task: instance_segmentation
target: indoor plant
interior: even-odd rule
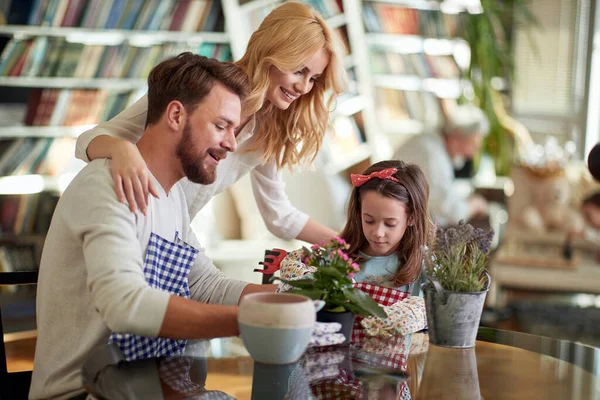
[[[471,82],[473,87],[474,101],[485,113],[490,123],[490,132],[484,140],[483,151],[490,155],[494,161],[496,173],[500,175],[508,175],[513,158],[513,149],[516,145],[517,155],[531,144],[532,140],[526,128],[520,123],[508,115],[501,92],[492,83],[499,77],[504,79],[505,86],[509,87],[515,74],[514,68],[513,33],[516,25],[538,26],[537,20],[531,12],[529,0],[481,0],[481,12],[466,14],[461,29],[460,35],[468,43],[471,53],[467,77]]]
[[[327,242],[317,245],[313,245],[310,249],[303,247],[301,253],[302,262],[312,271],[298,280],[289,280],[278,278],[283,282],[291,286],[294,293],[304,295],[314,300],[323,300],[326,304],[317,315],[317,320],[323,322],[338,322],[342,324],[342,332],[349,342],[355,315],[365,316],[375,316],[386,319],[387,315],[381,306],[367,294],[358,289],[354,289],[352,278],[359,267],[346,252],[349,246],[343,239],[336,237]]]
[[[430,342],[439,346],[462,348],[473,347],[486,295],[492,279],[485,269],[494,233],[492,230],[486,232],[462,221],[457,226],[445,229],[438,227],[432,245],[427,249],[425,258],[427,281],[421,285],[424,292]]]

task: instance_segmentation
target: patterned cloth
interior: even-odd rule
[[[414,296],[405,299],[384,308],[388,318],[368,317],[362,319],[361,324],[365,329],[367,335],[372,336],[377,336],[390,337],[394,335],[407,335],[422,330],[427,326],[426,319],[425,303],[423,298]]]
[[[174,242],[165,239],[156,234],[152,233],[148,244],[144,266],[144,275],[150,287],[159,289],[178,296],[188,298],[190,297],[188,281],[188,276],[191,268],[199,251],[180,239],[178,233],[176,233]],[[177,340],[164,338],[146,337],[125,333],[112,333],[107,343],[115,342],[119,347],[128,361],[141,359],[179,355],[183,353],[186,344],[186,340]]]
[[[333,322],[331,323],[316,322],[315,328],[313,334],[309,343],[309,346],[327,346],[339,344],[344,343],[345,337],[342,333],[338,333],[341,329],[341,324]]]
[[[358,289],[366,293],[382,306],[389,306],[411,296],[409,293],[396,289],[384,287],[362,282],[354,283],[354,288]],[[367,334],[362,325],[361,322],[363,318],[359,316],[356,316],[352,333],[352,343],[361,343]]]
[[[411,336],[384,339],[380,338],[368,338],[361,346],[318,348],[309,349],[303,358],[302,363],[314,395],[318,399],[350,399],[354,400],[372,398],[377,398],[377,392],[372,386],[366,385],[355,375],[355,371],[362,368],[391,369],[405,371],[407,367],[408,350],[410,346]],[[410,400],[411,398],[406,382],[387,382],[388,387],[396,394],[396,399],[403,400]]]
[[[280,264],[280,278],[286,280],[295,280],[312,278],[316,268],[312,266],[306,265],[303,262],[303,258],[304,251],[300,249],[291,252],[284,258]],[[281,281],[277,288],[277,292],[283,292],[291,290],[292,287],[282,282]]]
[[[194,399],[216,399],[229,400],[234,398],[224,392],[218,391],[207,391],[204,387],[204,382],[199,383],[193,382],[190,376],[190,371],[192,367],[197,360],[191,357],[174,357],[161,359],[158,370],[160,379],[173,390],[181,394],[188,396],[193,396]]]

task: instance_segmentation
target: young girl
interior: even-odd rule
[[[360,270],[355,275],[356,281],[394,288],[416,295],[420,295],[419,280],[421,273],[423,257],[422,250],[426,243],[432,225],[427,207],[429,194],[428,182],[421,168],[414,164],[395,160],[378,162],[370,167],[361,175],[351,175],[353,187],[349,203],[347,223],[340,236],[350,245],[348,254],[360,264]]]
[[[313,221],[290,203],[278,171],[285,166],[291,167],[314,159],[322,143],[332,106],[337,96],[344,90],[346,78],[342,57],[343,43],[326,24],[323,18],[310,6],[289,2],[278,7],[269,14],[251,37],[245,55],[236,63],[248,73],[253,88],[244,105],[242,124],[237,134],[238,150],[218,163],[216,182],[210,185],[199,185],[187,181],[183,182],[191,220],[213,196],[221,192],[249,172],[258,207],[268,229],[278,237],[288,240],[295,238],[309,242],[316,243],[334,236],[334,231]],[[132,211],[138,208],[144,213],[147,205],[148,193],[157,194],[145,164],[134,144],[142,135],[146,124],[147,100],[145,96],[110,121],[98,125],[78,138],[76,156],[86,162],[98,158],[111,158],[117,196],[123,202],[127,201]],[[332,94],[326,102],[326,92]]]

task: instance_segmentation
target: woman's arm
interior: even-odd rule
[[[76,157],[86,162],[100,158],[109,158],[113,160],[111,170],[115,186],[115,191],[119,200],[123,203],[128,203],[131,211],[135,213],[138,207],[145,216],[149,193],[158,198],[158,192],[150,173],[135,144],[143,134],[145,128],[147,112],[147,95],[144,95],[141,99],[109,121],[101,123],[94,128],[85,132],[77,139],[76,152]]]
[[[147,95],[143,95],[139,100],[110,120],[99,124],[95,127],[85,132],[78,137],[76,147],[76,157],[86,162],[90,161],[97,158],[110,158],[111,154],[111,148],[106,147],[107,142],[99,141],[94,140],[99,137],[110,137],[135,144],[142,136],[145,128],[148,104]],[[111,145],[112,141],[107,143]]]
[[[280,238],[286,240],[298,239],[311,243],[319,243],[336,235],[336,232],[315,221],[292,205],[285,191],[285,185],[273,162],[255,167],[251,172],[251,181],[255,199],[266,226],[271,233]]]
[[[320,243],[328,240],[335,236],[339,236],[339,233],[309,218],[308,220],[300,232],[296,237],[296,239],[308,242],[314,244]]]

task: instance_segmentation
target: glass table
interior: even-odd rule
[[[370,338],[359,345],[308,349],[300,361],[292,365],[274,366],[254,363],[238,337],[189,343],[185,356],[123,363],[110,348],[100,349],[90,356],[83,370],[84,383],[88,392],[98,399],[329,399],[583,399],[600,399],[600,350],[585,345],[538,336],[486,328],[480,328],[475,349],[450,349],[429,345],[427,333],[417,333],[406,337]]]

